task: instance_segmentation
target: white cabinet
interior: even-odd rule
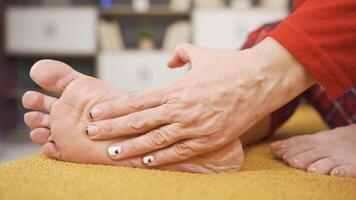
[[[239,10],[229,9],[207,9],[194,11],[193,16],[193,36],[194,44],[205,47],[217,49],[239,49],[243,44],[248,34],[262,25],[266,23],[273,22],[284,18],[287,14],[286,10],[273,9],[269,10],[262,9],[244,10]]]
[[[99,79],[102,79],[117,89],[128,92],[136,92],[155,87],[176,79],[184,75],[188,71],[187,67],[174,69],[169,69],[167,66],[167,62],[172,53],[157,51],[150,52],[130,51],[122,51],[124,52],[112,53],[100,53],[98,59],[98,68],[97,70]]]
[[[5,18],[5,42],[6,40],[5,48],[8,54],[48,55],[92,55],[96,53],[97,49],[97,28],[98,14],[97,9],[90,7],[16,7],[10,7],[6,9]]]

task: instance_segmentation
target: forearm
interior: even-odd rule
[[[340,96],[349,89],[356,83],[356,74],[354,68],[356,64],[356,42],[355,38],[356,30],[356,1],[352,0],[345,0],[341,1],[327,0],[322,1],[318,0],[308,0],[294,12],[279,24],[269,35],[282,45],[310,72],[320,85],[325,88],[329,98],[336,98]]]

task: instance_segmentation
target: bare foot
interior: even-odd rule
[[[300,169],[304,169],[310,172],[327,175],[351,177],[356,178],[356,123],[348,126],[338,128],[310,135],[298,136],[282,141],[277,141],[271,144],[272,152],[278,157],[282,159],[291,166]]]
[[[144,168],[148,168],[143,163],[141,157],[130,158],[122,161],[115,161],[110,158],[107,153],[107,148],[114,143],[128,138],[99,141],[90,141],[85,134],[85,129],[89,122],[89,116],[85,113],[88,113],[92,106],[98,103],[119,98],[123,99],[127,98],[125,94],[115,90],[107,84],[102,81],[79,73],[75,71],[67,65],[58,61],[48,60],[43,60],[38,62],[32,67],[30,75],[33,80],[44,89],[61,95],[59,99],[45,95],[41,93],[30,91],[26,92],[23,97],[23,101],[24,107],[35,111],[27,113],[24,117],[27,125],[32,129],[31,136],[32,140],[37,143],[43,145],[43,150],[46,155],[55,159],[79,163],[115,165]],[[193,158],[181,163],[177,163],[161,167],[160,169],[201,173],[208,173],[231,172],[238,171],[242,164],[244,157],[242,146],[239,140],[236,140],[217,151]]]

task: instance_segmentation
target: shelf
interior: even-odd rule
[[[101,9],[100,11],[100,15],[103,16],[122,17],[126,16],[127,17],[147,17],[151,16],[164,17],[187,18],[189,18],[191,14],[190,10],[186,12],[173,11],[167,6],[158,5],[150,6],[149,10],[145,12],[138,12],[134,11],[130,5],[121,5],[119,6],[115,6],[111,8],[105,9]]]

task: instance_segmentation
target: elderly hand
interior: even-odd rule
[[[306,72],[292,56],[278,43],[271,38],[267,38],[254,48],[241,51],[219,51],[200,48],[189,44],[182,44],[177,46],[175,53],[167,65],[172,68],[182,66],[188,63],[193,67],[185,76],[174,82],[152,90],[129,95],[127,98],[97,105],[92,108],[90,114],[92,121],[88,126],[86,130],[88,137],[93,140],[98,140],[126,136],[130,136],[130,138],[108,147],[108,154],[115,160],[120,160],[131,157],[143,155],[143,163],[153,167],[182,161],[197,155],[213,151],[234,140],[266,115],[278,108],[312,85],[313,81]]]

